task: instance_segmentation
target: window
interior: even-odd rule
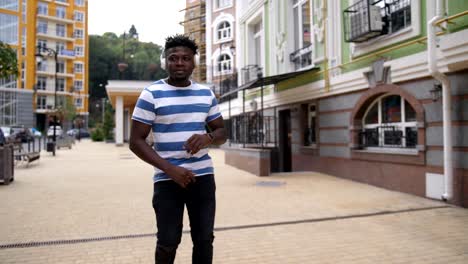
[[[23,7],[21,11],[22,15],[22,19],[23,23],[27,23],[27,0],[22,0],[22,7]]]
[[[56,35],[60,37],[65,37],[66,35],[66,30],[65,25],[61,24],[56,24]]]
[[[0,14],[0,41],[12,45],[17,45],[18,43],[18,24],[19,26],[18,18],[16,15],[12,15],[1,13]]]
[[[47,84],[47,79],[48,78],[40,76],[42,77],[37,77],[37,81],[36,88],[38,90],[46,90]]]
[[[42,39],[38,39],[37,44],[39,46],[45,48],[47,47],[47,40]]]
[[[232,5],[232,0],[216,0],[215,3],[215,8],[218,9],[228,7]]]
[[[304,145],[307,146],[312,146],[316,144],[316,105],[314,104],[310,104],[306,107],[308,107],[306,115],[307,115],[307,126],[305,127],[304,138]]]
[[[39,2],[38,4],[38,8],[37,9],[38,15],[43,15],[47,16],[48,14],[48,4],[43,2]]]
[[[230,73],[232,69],[232,61],[231,57],[227,54],[221,54],[218,58],[217,63],[217,67],[218,73]]]
[[[48,67],[47,66],[47,61],[45,60],[42,61],[37,64],[37,71],[47,72]]]
[[[217,40],[231,39],[231,26],[229,22],[225,21],[222,21],[217,28]]]
[[[76,0],[74,1],[75,5],[80,6],[84,6],[84,0]]]
[[[295,65],[296,70],[307,67],[312,65],[312,50],[311,43],[312,45],[311,22],[310,4],[309,0],[293,0],[294,33],[294,43],[295,51],[291,55],[291,60]]]
[[[260,68],[262,64],[262,22],[258,22],[260,23],[255,24],[253,28],[254,30],[254,53],[255,51],[254,57],[255,59],[254,64],[259,66]]]
[[[74,49],[75,55],[79,57],[83,57],[84,55],[84,50],[83,46],[75,46]]]
[[[38,95],[37,98],[37,109],[47,109],[46,100],[47,102],[47,97],[42,95]]]
[[[57,81],[57,91],[61,92],[65,91],[65,79],[63,78],[58,78]]]
[[[75,29],[74,32],[74,38],[78,39],[82,39],[83,37],[83,29]]]
[[[39,19],[37,27],[37,32],[43,34],[47,34],[48,26],[47,22],[43,21],[40,21]]]
[[[66,11],[65,7],[59,6],[57,6],[56,9],[56,17],[59,18],[60,18],[64,19],[66,16]]]
[[[65,73],[65,62],[63,61],[58,61],[57,64],[58,68],[58,72],[61,73]]]
[[[81,98],[75,98],[74,101],[75,107],[80,108],[82,107],[83,103],[83,99]]]
[[[18,11],[18,0],[1,0],[0,3],[0,9],[5,9],[14,11]]]
[[[74,14],[74,20],[76,21],[83,22],[84,20],[84,16],[83,12],[77,11],[75,11]]]
[[[387,0],[385,1],[378,1],[375,5],[381,8],[381,12],[382,16],[386,16],[388,21],[388,34],[396,32],[407,27],[411,26],[411,0]]]
[[[83,89],[83,81],[81,80],[75,80],[74,82],[73,91],[82,91]]]
[[[417,144],[417,130],[416,113],[409,103],[405,99],[398,95],[384,95],[371,104],[364,115],[363,122],[363,129],[360,135],[360,145],[369,148],[375,147],[394,148],[415,148]]]
[[[83,71],[83,64],[81,63],[75,63],[74,66],[74,73],[82,73]]]
[[[58,54],[62,54],[63,52],[61,51],[65,50],[66,44],[62,42],[56,42],[56,52],[57,50]]]

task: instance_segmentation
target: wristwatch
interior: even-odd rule
[[[214,140],[214,135],[213,137],[212,133],[208,133],[206,134],[210,140],[210,145]]]

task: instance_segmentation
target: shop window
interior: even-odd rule
[[[316,137],[317,139],[316,130],[316,105],[314,104],[309,104],[308,107],[306,114],[307,116],[307,122],[304,133],[304,145],[307,146],[314,146],[316,143]]]
[[[416,112],[408,102],[402,97],[398,95],[385,95],[380,97],[369,106],[364,115],[363,122],[363,128],[359,135],[359,145],[363,148],[371,149],[374,148],[416,148],[417,142],[417,131]]]

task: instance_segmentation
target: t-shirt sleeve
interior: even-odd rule
[[[211,92],[212,98],[211,106],[207,117],[206,122],[210,122],[222,116],[219,110],[218,102],[212,90]]]
[[[135,107],[133,112],[132,119],[149,125],[152,125],[154,120],[156,116],[155,113],[156,107],[155,107],[153,98],[152,94],[149,90],[145,89],[144,89],[140,95],[138,99]]]

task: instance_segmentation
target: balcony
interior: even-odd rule
[[[242,68],[241,69],[241,81],[242,85],[246,84],[250,82],[253,82],[257,80],[262,77],[262,68],[257,65],[248,65]]]
[[[39,32],[38,30],[37,35],[37,37],[45,38],[55,40],[66,41],[70,42],[74,42],[75,40],[75,39],[70,37],[64,36],[58,36],[60,35],[50,33],[50,31],[44,32]]]
[[[383,0],[359,0],[343,11],[345,40],[347,42],[364,42],[386,33],[385,20],[382,16],[382,11],[380,6],[378,4]]]
[[[297,50],[290,54],[290,61],[294,63],[295,66],[295,70],[306,69],[304,68],[312,67],[314,66],[312,58],[313,58],[313,49],[314,47],[311,43],[307,46]]]
[[[52,16],[38,13],[37,17],[42,19],[54,22],[69,24],[74,24],[74,20],[73,19],[71,16],[65,17]]]

